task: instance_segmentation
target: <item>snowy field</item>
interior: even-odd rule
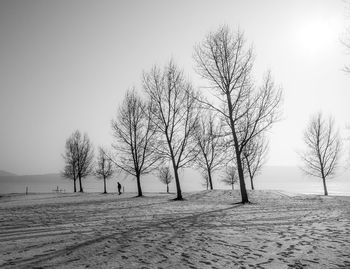
[[[4,195],[0,198],[0,268],[7,268],[350,268],[350,197],[333,196],[299,195],[276,191],[260,191],[250,192],[251,204],[239,205],[240,197],[238,192],[220,190],[185,193],[185,201],[172,201],[173,195],[149,193],[143,198],[134,198],[134,193],[126,193],[120,196],[113,194],[102,195],[97,193],[75,194],[58,194]]]

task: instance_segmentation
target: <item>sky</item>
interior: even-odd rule
[[[270,133],[270,150],[267,165],[299,165],[298,151],[303,148],[302,134],[311,114],[320,111],[333,115],[343,136],[347,135],[345,128],[349,124],[350,74],[343,73],[342,68],[350,61],[350,57],[341,42],[347,27],[350,26],[349,7],[343,0],[299,0],[291,1],[271,0],[227,1],[191,0],[172,1],[162,0],[136,1],[132,0],[118,1],[103,1],[0,0],[0,169],[20,174],[58,173],[64,166],[62,157],[65,141],[76,128],[88,134],[95,147],[102,145],[108,147],[113,142],[111,123],[127,89],[135,87],[141,90],[142,71],[148,71],[154,64],[163,65],[171,58],[180,66],[198,89],[206,83],[194,72],[193,47],[203,40],[207,34],[225,23],[233,30],[239,29],[244,32],[248,43],[254,47],[255,55],[254,76],[259,83],[266,71],[270,70],[277,84],[282,86],[284,94],[283,119],[274,126]]]

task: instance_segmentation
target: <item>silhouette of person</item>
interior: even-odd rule
[[[118,187],[118,192],[120,196],[121,194],[121,187],[122,187],[120,183],[119,182],[117,183]]]

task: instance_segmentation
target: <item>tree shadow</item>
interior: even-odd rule
[[[182,197],[182,198],[175,197],[177,198],[170,199],[169,201],[185,201],[187,200]]]
[[[241,200],[241,202],[236,202],[232,204],[235,205],[251,205],[256,204],[258,203],[250,202],[252,201],[244,202],[244,204]]]

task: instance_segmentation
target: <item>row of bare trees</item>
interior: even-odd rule
[[[82,179],[91,174],[93,170],[92,164],[93,158],[93,151],[91,142],[86,134],[82,135],[79,131],[75,131],[66,141],[65,148],[65,153],[63,157],[65,161],[65,165],[63,173],[63,176],[67,178],[73,179],[74,185],[74,192],[78,191],[77,190],[76,185],[76,181],[79,180],[79,191],[83,193]]]
[[[112,172],[111,161],[120,170],[136,178],[138,195],[142,197],[141,176],[151,172],[165,163],[170,164],[174,177],[177,195],[176,199],[181,200],[182,196],[179,169],[195,165],[207,180],[209,188],[213,190],[213,175],[222,165],[234,167],[237,171],[243,204],[249,202],[244,178],[249,175],[253,189],[253,178],[261,168],[266,154],[267,145],[265,133],[279,118],[279,106],[281,102],[281,90],[275,85],[271,76],[268,72],[261,86],[257,86],[252,75],[254,59],[252,48],[247,47],[243,34],[239,32],[234,33],[225,26],[208,35],[195,49],[194,58],[197,66],[196,71],[208,86],[196,91],[184,74],[172,61],[162,68],[156,66],[143,74],[142,86],[145,99],[134,88],[128,91],[112,124],[115,141],[112,154],[101,149],[97,163],[99,168],[94,172],[105,180]],[[74,180],[79,179],[80,191],[83,191],[81,179],[92,172],[92,154],[90,141],[86,135],[82,136],[76,131],[67,141],[65,158],[66,164],[64,175]],[[160,177],[165,178],[164,174]]]
[[[141,181],[141,176],[149,173],[153,171],[163,163],[171,163],[177,190],[177,199],[182,200],[182,195],[179,174],[179,169],[191,165],[198,155],[196,148],[195,137],[197,127],[199,112],[197,105],[195,93],[192,86],[186,79],[182,71],[181,72],[172,61],[162,69],[158,67],[154,67],[150,72],[144,73],[143,80],[143,88],[148,97],[145,102],[134,89],[128,91],[112,125],[116,142],[113,146],[115,150],[115,155],[110,157],[117,167],[136,178],[138,190],[138,196],[142,196]]]
[[[251,74],[254,60],[252,48],[247,47],[243,34],[239,32],[235,33],[224,26],[207,36],[204,41],[195,48],[194,59],[197,65],[196,70],[208,87],[204,87],[198,92],[172,60],[162,68],[156,66],[143,74],[142,84],[144,99],[134,88],[128,91],[112,125],[116,142],[113,146],[114,153],[107,156],[119,169],[137,178],[138,196],[142,196],[141,176],[149,173],[165,163],[170,165],[173,171],[177,195],[176,199],[181,200],[182,196],[179,169],[195,165],[207,181],[209,187],[213,190],[213,174],[224,165],[234,167],[237,171],[243,204],[249,202],[244,178],[249,175],[253,189],[253,179],[263,164],[267,148],[266,132],[279,118],[279,108],[281,101],[281,91],[274,83],[270,73],[266,75],[262,85],[257,86]]]
[[[92,144],[87,134],[82,135],[77,129],[66,141],[65,148],[65,152],[63,156],[65,162],[65,166],[61,174],[65,177],[73,180],[74,188],[74,192],[77,192],[77,188],[76,183],[78,179],[79,185],[79,192],[83,192],[82,179],[90,175],[94,175],[98,178],[102,179],[104,184],[104,193],[107,193],[106,186],[106,180],[113,175],[114,171],[111,160],[106,156],[105,152],[106,151],[99,147],[99,153],[95,162],[93,161],[94,156]]]
[[[338,132],[335,127],[335,123],[332,117],[325,118],[320,112],[312,117],[304,134],[304,141],[307,149],[300,155],[305,165],[303,169],[306,174],[321,178],[323,183],[324,190],[324,194],[328,195],[326,180],[335,175],[336,169],[339,162],[341,145],[341,140]],[[225,167],[224,174],[222,181],[233,188],[238,179],[236,166],[226,157],[225,146],[228,144],[222,138],[221,127],[214,122],[214,118],[210,112],[207,117],[201,116],[195,135],[197,146],[197,157],[194,162],[200,170],[208,189],[213,189],[213,182],[212,177],[213,173]],[[104,180],[104,193],[106,193],[106,180],[114,174],[113,164],[110,157],[104,149],[100,148],[95,165],[95,169],[93,169],[93,156],[92,145],[87,135],[82,136],[79,131],[75,131],[66,141],[66,151],[64,157],[66,165],[63,173],[65,177],[73,179],[74,185],[74,192],[77,192],[76,181],[78,180],[81,193],[83,190],[82,183],[82,179],[88,175],[93,174]],[[254,176],[260,171],[266,155],[267,145],[266,140],[260,138],[247,145],[243,153],[243,165],[245,173],[250,179],[252,189],[254,189],[253,180]],[[125,148],[122,169],[123,169],[137,178],[137,184],[140,191],[139,195],[142,195],[140,176],[144,172],[138,174],[133,171],[145,171],[149,172],[153,170],[138,170],[137,160],[141,158],[141,163],[147,163],[146,167],[150,168],[154,164],[160,165],[159,158],[153,157],[151,163],[142,158],[137,155],[131,155],[132,161],[125,159],[129,154],[127,148]],[[158,174],[159,179],[167,186],[167,192],[169,192],[169,184],[173,180],[173,176],[168,166],[160,166]],[[125,106],[130,108],[130,104],[138,103],[142,108],[146,107],[139,99],[135,98],[135,91],[130,92],[125,100],[134,101]],[[134,111],[133,116],[129,115],[129,119],[135,119],[135,115],[143,115],[136,109],[130,109],[130,111]],[[150,134],[152,138],[155,133],[150,131],[149,125],[146,129],[145,135]],[[146,145],[143,144],[142,156],[148,156],[145,152]],[[155,142],[145,136],[141,141]],[[135,158],[136,168],[129,167],[128,164],[133,163]],[[129,147],[139,148],[136,144],[129,143]],[[137,130],[141,131],[143,125],[139,124]],[[121,150],[121,146],[115,147],[116,149]],[[113,121],[114,129],[117,122]],[[149,117],[145,122],[149,123]],[[114,130],[120,131],[120,127]],[[138,137],[134,135],[128,137]],[[152,153],[156,151],[148,151]]]
[[[92,146],[86,134],[82,136],[78,130],[67,140],[66,145],[64,175],[73,179],[75,192],[77,179],[82,193],[82,178],[93,173],[104,180],[104,189],[106,193],[106,180],[114,173],[113,164],[119,170],[136,178],[138,196],[142,196],[141,177],[157,170],[159,179],[168,186],[174,178],[178,200],[182,199],[181,184],[179,170],[186,167],[197,167],[205,181],[207,188],[213,189],[213,175],[220,170],[225,170],[224,182],[233,186],[238,180],[243,204],[249,202],[245,179],[249,177],[251,189],[254,189],[254,179],[261,169],[266,159],[268,148],[268,141],[266,133],[280,117],[280,107],[282,100],[282,92],[280,87],[276,86],[270,72],[266,72],[261,85],[257,85],[253,77],[254,54],[252,48],[247,46],[244,36],[241,32],[232,32],[226,25],[207,35],[205,39],[195,47],[194,56],[197,72],[206,86],[196,91],[181,69],[172,61],[163,67],[155,66],[149,71],[144,73],[142,79],[143,93],[139,93],[134,89],[128,90],[115,118],[111,123],[115,140],[112,153],[100,148],[95,169],[92,164],[93,155]],[[326,120],[319,114],[310,121],[304,137],[307,149],[300,155],[305,164],[304,170],[308,175],[322,177],[325,195],[327,195],[326,179],[334,175],[340,152],[340,139],[332,119]]]

